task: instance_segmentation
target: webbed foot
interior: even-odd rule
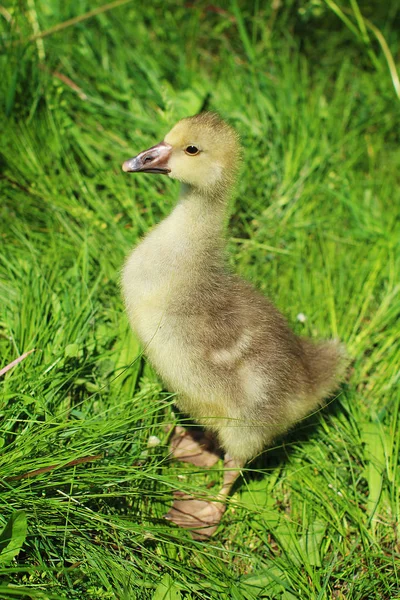
[[[182,492],[175,492],[173,506],[164,517],[179,526],[189,530],[193,538],[199,540],[204,540],[210,537],[215,533],[225,509],[225,504],[222,502],[214,502],[196,499]]]
[[[212,434],[195,429],[191,429],[187,430],[180,426],[176,426],[170,445],[174,457],[180,461],[190,463],[200,467],[212,467],[220,458],[216,441]]]

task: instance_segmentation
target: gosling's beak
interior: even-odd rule
[[[167,174],[171,171],[168,167],[168,161],[170,157],[172,149],[172,146],[164,141],[142,152],[136,156],[124,162],[121,169],[125,172],[139,172],[152,173]]]

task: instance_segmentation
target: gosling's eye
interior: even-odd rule
[[[185,148],[186,155],[187,154],[193,156],[198,154],[199,153],[199,149],[196,146],[190,145]]]

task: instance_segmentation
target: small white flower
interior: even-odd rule
[[[153,435],[154,436],[150,436],[147,443],[147,447],[154,447],[158,446],[161,442],[161,441],[158,437]]]
[[[306,315],[303,313],[299,313],[296,318],[299,322],[304,323],[307,319]]]

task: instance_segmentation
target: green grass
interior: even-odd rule
[[[2,128],[1,164],[0,369],[31,348],[36,350],[1,378],[0,490],[0,542],[0,598],[171,599],[400,599],[399,412],[400,227],[399,222],[399,105],[384,53],[375,39],[365,37],[355,1],[341,7],[359,34],[358,38],[331,10],[332,2],[286,2],[276,11],[271,3],[230,2],[219,12],[205,3],[183,6],[178,2],[128,3],[29,43],[30,37],[92,9],[93,3],[29,0],[25,8],[12,2],[0,12],[3,53],[0,57]],[[178,190],[174,183],[151,176],[129,177],[121,172],[122,161],[161,139],[178,118],[198,112],[206,104],[228,118],[241,134],[244,150],[243,167],[231,213],[229,247],[232,266],[271,297],[298,333],[317,338],[341,337],[353,360],[349,379],[328,407],[304,422],[251,465],[236,489],[215,539],[205,544],[163,520],[175,489],[217,492],[222,476],[220,464],[209,473],[169,461],[167,424],[174,422],[173,399],[147,363],[128,326],[119,292],[119,275],[125,256],[141,236],[170,211]],[[369,3],[365,15],[378,27],[392,52],[398,47],[396,3]],[[152,434],[162,441],[152,449],[146,443]],[[296,319],[298,312],[306,314],[305,324]]]

